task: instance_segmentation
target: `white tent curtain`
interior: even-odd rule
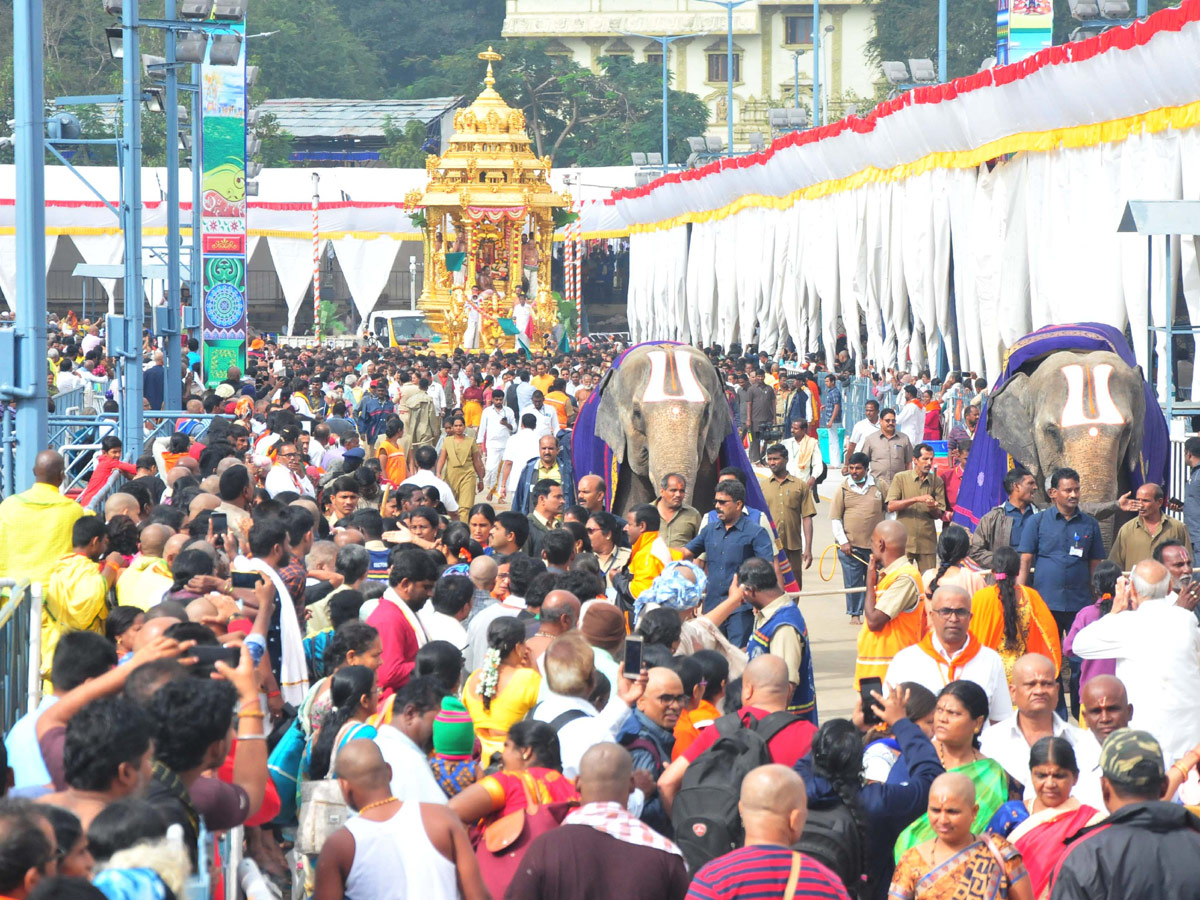
[[[354,305],[360,318],[365,319],[386,287],[400,246],[400,241],[387,237],[364,239],[351,237],[333,239],[333,246]]]
[[[10,309],[15,309],[17,274],[17,241],[15,235],[0,235],[0,288],[3,292],[4,298]],[[58,242],[58,235],[45,235],[45,266],[48,275],[53,256]]]
[[[300,307],[312,282],[313,264],[313,252],[312,241],[297,238],[268,237],[267,239],[277,277],[283,294],[287,311],[289,335],[293,332]],[[324,241],[320,248],[324,252]]]
[[[122,263],[124,258],[124,243],[122,233],[112,234],[74,235],[70,237],[84,262],[90,265],[117,265]],[[109,314],[114,311],[114,295],[116,279],[104,278],[98,280],[109,299]]]

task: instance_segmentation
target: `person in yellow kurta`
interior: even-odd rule
[[[437,475],[443,479],[454,492],[460,519],[466,522],[475,503],[476,492],[483,489],[484,466],[478,445],[474,439],[465,435],[465,416],[453,415],[450,432],[443,441],[437,464]]]
[[[868,567],[864,605],[864,622],[858,634],[854,684],[857,691],[863,678],[873,677],[884,678],[892,658],[901,650],[920,641],[926,628],[922,598],[925,592],[920,572],[906,555],[907,533],[903,524],[894,520],[885,520],[876,526],[871,537],[871,562]]]
[[[524,718],[536,704],[541,686],[541,677],[537,668],[533,667],[525,640],[525,621],[505,616],[491,622],[487,630],[488,648],[483,665],[469,676],[463,690],[461,699],[470,714],[481,748],[481,763],[485,768],[502,750],[510,727]]]
[[[145,611],[156,604],[173,583],[173,578],[169,564],[163,557],[166,543],[174,533],[170,527],[160,523],[154,523],[143,528],[139,541],[139,553],[117,578],[116,587],[117,606],[133,606]]]
[[[6,537],[0,541],[0,578],[19,580],[27,579],[32,583],[45,584],[59,559],[72,550],[72,526],[85,513],[78,503],[62,495],[59,489],[64,477],[64,460],[56,451],[46,450],[37,455],[34,468],[35,483],[28,490],[8,497],[0,505],[0,534]],[[14,539],[21,534],[36,535],[36,539]]]
[[[635,507],[626,514],[626,532],[631,543],[631,555],[627,568],[633,577],[630,583],[630,592],[634,599],[652,584],[668,563],[683,558],[680,550],[672,550],[660,535],[661,517],[657,507],[651,504],[643,504]]]
[[[56,647],[61,636],[67,632],[87,630],[104,635],[104,622],[107,617],[107,593],[117,579],[122,559],[119,553],[109,554],[101,566],[98,561],[107,553],[108,538],[105,523],[95,516],[83,516],[72,527],[73,551],[56,563],[49,576],[43,610],[41,646],[43,676],[48,678]]]

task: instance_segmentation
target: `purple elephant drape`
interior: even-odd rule
[[[983,404],[979,428],[972,443],[954,510],[954,521],[972,531],[987,511],[1005,499],[1001,485],[1008,466],[1008,454],[986,430],[989,423],[988,400],[1025,366],[1058,351],[1088,352],[1102,350],[1114,352],[1129,366],[1137,368],[1136,358],[1123,333],[1112,327],[1098,323],[1078,323],[1048,326],[1022,337],[1009,350],[1004,371]],[[1166,485],[1169,448],[1167,424],[1153,387],[1143,378],[1146,413],[1139,466],[1130,471],[1132,489],[1148,481]]]

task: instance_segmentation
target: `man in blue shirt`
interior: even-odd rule
[[[1079,510],[1079,475],[1075,470],[1063,467],[1051,474],[1049,496],[1053,504],[1031,518],[1023,525],[1018,550],[1022,556],[1019,583],[1032,586],[1041,596],[1053,614],[1061,635],[1070,630],[1077,611],[1093,602],[1091,591],[1091,573],[1106,555],[1099,524],[1095,518]],[[1073,713],[1078,714],[1079,659],[1067,656],[1071,669],[1070,691]]]
[[[732,581],[742,563],[748,559],[757,557],[774,564],[774,553],[770,533],[745,514],[745,488],[738,480],[722,480],[715,489],[714,503],[719,523],[714,527],[706,527],[682,549],[683,559],[694,559],[702,554],[706,556],[707,587],[703,611],[709,611],[727,598]],[[753,609],[745,602],[722,624],[722,631],[734,646],[745,648],[753,626]]]
[[[834,375],[826,375],[824,380],[825,384],[820,415],[820,427],[838,427],[842,421],[842,395]]]
[[[1032,502],[1036,489],[1036,478],[1027,470],[1019,466],[1006,473],[1003,483],[1003,488],[1008,499],[1003,503],[991,509],[981,517],[971,537],[970,558],[986,569],[992,569],[993,555],[1001,547],[1011,547],[1019,551],[1024,527],[1038,511]]]

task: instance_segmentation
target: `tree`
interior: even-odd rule
[[[426,126],[418,120],[410,120],[402,130],[389,117],[385,119],[384,132],[387,145],[380,153],[380,159],[385,165],[400,168],[424,168],[428,151],[425,146],[428,138]]]

